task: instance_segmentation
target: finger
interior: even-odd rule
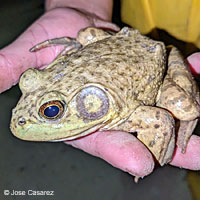
[[[93,155],[101,158],[105,160],[112,165],[135,176],[141,177],[145,176],[149,174],[153,171],[154,166],[154,162],[151,154],[142,143],[137,140],[134,136],[130,134],[125,132],[113,131],[107,131],[103,132],[97,132],[88,136],[71,141],[67,141],[64,143],[69,144],[86,152]]]
[[[120,29],[117,25],[110,22],[104,21],[98,18],[94,18],[93,21],[95,27],[106,29],[111,30],[116,32],[121,30]]]
[[[180,148],[176,148],[176,150],[172,160],[170,163],[172,165],[188,169],[195,170],[200,170],[200,137],[195,135],[192,135],[187,145],[186,151],[184,154],[182,153]]]
[[[200,72],[200,53],[195,53],[191,55],[187,58],[187,60],[190,66],[192,71],[196,74],[199,74]]]

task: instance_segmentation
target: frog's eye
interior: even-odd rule
[[[60,118],[63,114],[64,110],[64,104],[60,101],[56,100],[54,101],[50,101],[44,104],[40,107],[39,112],[40,116],[41,116],[46,119],[53,120]]]

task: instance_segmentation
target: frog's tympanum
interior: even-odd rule
[[[11,129],[14,135],[19,138],[24,140],[39,141],[60,141],[69,140],[81,137],[96,131],[111,130],[119,130],[128,132],[137,133],[138,139],[146,145],[161,165],[169,162],[174,151],[175,143],[181,148],[184,153],[188,141],[197,123],[200,111],[199,106],[199,91],[192,75],[187,65],[184,61],[178,50],[174,47],[166,54],[166,48],[162,42],[152,40],[147,37],[142,35],[136,30],[125,27],[119,33],[106,32],[100,29],[92,28],[87,28],[80,31],[76,39],[65,37],[48,40],[33,47],[30,51],[35,51],[50,45],[63,44],[67,45],[57,58],[43,70],[29,69],[21,76],[19,85],[22,92],[22,96],[17,105],[13,110],[11,122]],[[175,120],[178,125],[175,132]]]

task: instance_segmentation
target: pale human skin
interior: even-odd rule
[[[51,47],[41,50],[35,53],[30,53],[28,50],[34,45],[47,39],[65,36],[76,37],[77,32],[82,28],[89,26],[103,27],[117,30],[117,27],[110,23],[112,14],[112,0],[75,0],[46,0],[46,12],[15,41],[11,44],[0,51],[0,91],[2,92],[9,88],[13,85],[17,83],[22,72],[29,68],[37,67],[41,68],[52,61],[60,51],[62,48],[61,46]],[[108,131],[106,132],[96,132],[83,138],[74,140],[66,143],[96,156],[100,157],[108,162],[112,165],[135,176],[142,177],[148,175],[153,171],[155,163],[151,154],[144,145],[140,142],[131,134],[118,131]],[[185,154],[182,154],[180,149],[177,148],[170,164],[188,169],[196,170],[200,170],[200,137],[193,135],[190,139]],[[200,53],[191,55],[188,59],[188,61],[193,69],[198,73],[200,73]],[[101,19],[96,18],[93,13]]]

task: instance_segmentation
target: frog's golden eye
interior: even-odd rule
[[[53,120],[60,118],[63,114],[64,110],[64,104],[60,101],[56,100],[54,101],[50,101],[44,104],[40,107],[39,112],[40,116],[41,116],[46,119]]]
[[[109,100],[105,92],[101,89],[97,87],[91,86],[90,86],[81,90],[76,99],[76,106],[79,113],[84,119],[95,120],[99,119],[106,115],[108,111],[109,107]]]

